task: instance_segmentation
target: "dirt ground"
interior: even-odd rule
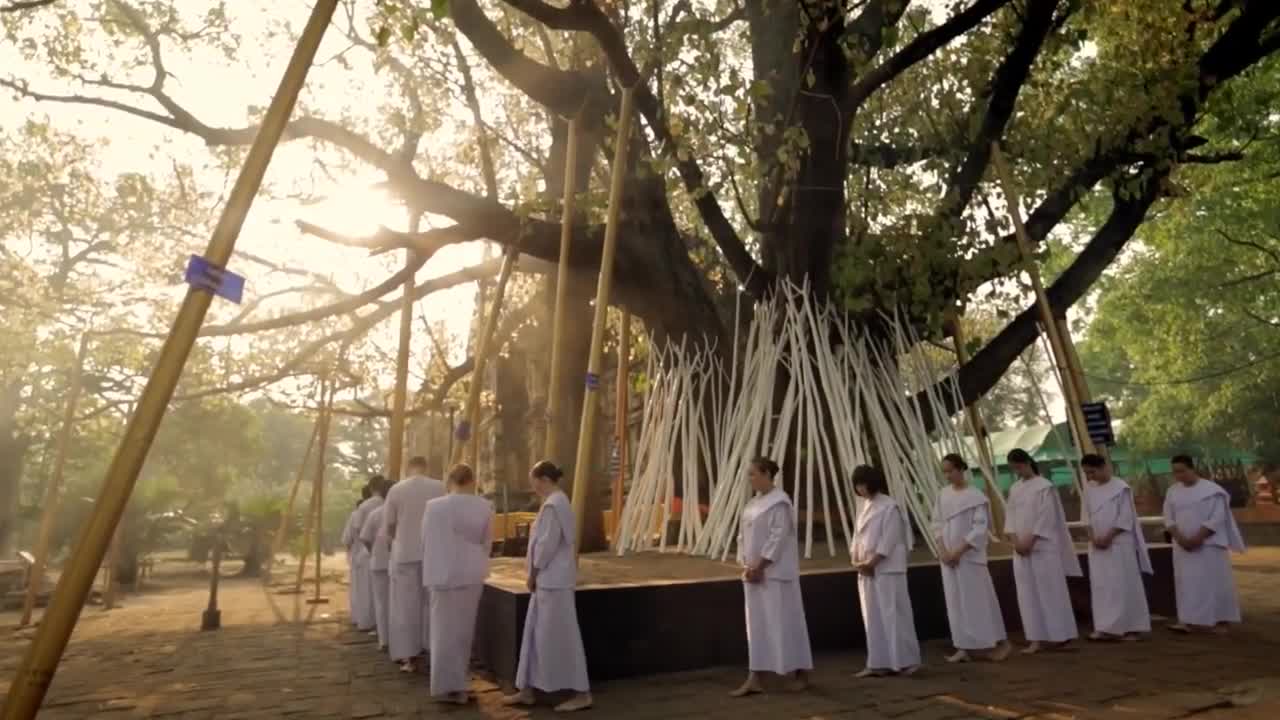
[[[309,606],[302,597],[278,594],[258,581],[226,579],[221,585],[222,630],[199,632],[201,613],[207,601],[208,576],[202,569],[182,563],[161,564],[153,585],[139,595],[127,595],[117,609],[86,608],[40,716],[49,720],[96,718],[437,718],[523,718],[531,714],[499,706],[500,688],[477,677],[473,685],[479,701],[468,708],[446,710],[430,702],[424,677],[399,674],[366,637],[347,628],[340,559],[332,562],[323,589],[329,604]],[[1247,622],[1230,636],[1177,637],[1160,628],[1148,641],[1131,644],[1082,644],[1072,651],[1013,659],[1003,664],[945,665],[943,643],[926,645],[926,669],[911,679],[854,680],[851,676],[864,662],[858,652],[818,656],[813,689],[801,694],[778,692],[743,700],[731,700],[725,695],[742,677],[742,668],[724,668],[608,683],[596,688],[596,707],[588,716],[615,718],[803,718],[810,719],[1085,718],[1145,720],[1159,718],[1280,718],[1280,549],[1260,548],[1239,559],[1236,574]],[[0,613],[0,690],[7,690],[32,633],[16,627],[16,613]],[[538,708],[533,716],[551,716],[549,708]]]

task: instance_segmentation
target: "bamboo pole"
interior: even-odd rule
[[[549,379],[546,404],[546,430],[544,450],[544,458],[555,458],[559,451],[559,424],[564,422],[561,398],[563,391],[560,370],[562,358],[565,330],[564,316],[567,297],[569,270],[569,256],[573,232],[574,204],[576,179],[577,152],[579,141],[579,120],[573,117],[569,123],[565,160],[564,182],[561,221],[561,232],[553,320],[553,333],[549,369]]]
[[[273,566],[278,555],[282,548],[287,535],[288,523],[310,459],[319,432],[320,422],[320,414],[318,413],[301,462],[290,491],[285,508],[283,509],[276,533],[272,541],[272,547],[270,560],[268,567]]]
[[[29,720],[38,712],[71,635],[111,537],[119,521],[212,300],[210,291],[193,287],[189,289],[142,394],[108,470],[98,499],[82,530],[70,560],[59,581],[52,600],[9,689],[3,720]],[[210,240],[203,257],[213,267],[225,268],[233,252],[236,240],[291,113],[321,41],[336,8],[337,0],[317,0]]]
[[[476,350],[468,401],[463,421],[466,425],[467,433],[456,446],[454,464],[465,461],[473,468],[478,468],[479,448],[479,424],[481,392],[483,388],[485,368],[492,350],[494,336],[501,311],[506,288],[517,262],[519,254],[518,244],[512,244],[508,249],[501,267],[499,278]]]
[[[107,556],[104,593],[104,610],[112,610],[115,606],[117,582],[116,577],[121,541],[121,528],[118,526],[111,542]]]
[[[615,546],[621,519],[625,479],[628,469],[628,429],[631,321],[631,314],[624,307],[620,314],[620,334],[616,380],[616,404],[615,431],[617,439],[618,465],[612,488],[612,521]]]
[[[573,471],[572,503],[575,514],[577,535],[575,549],[580,548],[584,530],[585,506],[592,468],[590,458],[593,443],[597,412],[597,398],[607,312],[611,292],[621,206],[627,170],[635,91],[633,87],[624,89],[617,124],[617,130],[608,209],[600,266],[585,391],[576,456]]]
[[[992,475],[984,479],[984,493],[988,499],[991,515],[991,527],[1001,530],[1004,526],[1004,508],[1002,498],[998,497],[998,491],[995,486],[997,465],[992,457],[986,438],[986,429],[982,415],[980,398],[975,398],[973,402],[966,404],[966,415],[969,427],[980,462],[984,470],[990,468]],[[968,363],[968,352],[965,346],[961,318],[957,315],[954,321],[953,340],[958,366],[962,367]]]
[[[1015,236],[1024,265],[1031,279],[1041,317],[1041,324],[1049,338],[1054,361],[1063,387],[1067,416],[1074,430],[1080,451],[1084,453],[1094,453],[1095,449],[1086,429],[1081,406],[1081,397],[1070,369],[1065,344],[1034,260],[1030,242],[1019,209],[1019,198],[1014,187],[998,143],[992,142],[992,159],[1006,198],[1009,213],[1015,227]]]
[[[393,402],[390,423],[386,475],[388,480],[393,483],[399,480],[404,460],[404,444],[406,432],[406,420],[408,369],[411,348],[414,299],[415,273],[409,273],[404,281],[399,321],[399,332]],[[419,230],[422,214],[413,208],[409,220],[409,231],[415,233]],[[406,249],[405,259],[406,269],[415,262],[415,251]]]
[[[76,411],[83,384],[83,369],[88,349],[88,332],[80,337],[75,363],[71,371],[61,427],[58,434],[53,471],[47,487],[33,564],[29,575],[21,618],[19,626],[27,626],[31,621],[36,599],[41,587],[47,563],[53,523],[59,507],[61,486],[64,479],[66,462],[69,451]]]
[[[307,559],[312,541],[317,502],[316,489],[313,481],[312,489],[305,522],[295,580],[293,594],[301,594]],[[323,417],[323,408],[321,412]]]
[[[329,602],[321,596],[323,529],[323,509],[324,481],[326,465],[326,454],[335,393],[335,386],[330,383],[326,400],[322,412],[317,442],[317,459],[314,484],[315,510],[314,536],[315,548],[315,581],[313,598],[308,600],[308,604],[321,604]]]

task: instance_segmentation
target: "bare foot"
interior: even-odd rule
[[[1128,643],[1133,643],[1138,642],[1141,638],[1138,633],[1130,633],[1122,636],[1122,641]]]
[[[729,693],[730,697],[741,698],[756,694],[763,693],[763,689],[756,675],[752,672],[741,686]]]
[[[809,685],[808,675],[802,671],[797,671],[794,676],[787,685],[787,689],[792,692],[802,692],[808,689]]]
[[[1169,626],[1169,630],[1177,633],[1184,634],[1190,634],[1190,629],[1185,624],[1177,623]]]
[[[573,712],[591,708],[593,704],[593,699],[590,693],[578,693],[573,697],[566,701],[558,705],[554,708],[556,712]]]
[[[958,663],[966,663],[971,661],[970,655],[964,650],[957,650],[955,653],[945,658],[946,662],[955,664]]]
[[[415,673],[417,670],[416,664],[412,660],[401,662],[400,671],[406,673]]]
[[[882,671],[869,668],[865,668],[853,676],[858,679],[862,679],[876,677],[882,677],[886,674]]]
[[[1098,631],[1093,631],[1088,637],[1089,641],[1102,642],[1111,642],[1119,639],[1121,637]]]
[[[532,691],[528,689],[522,689],[513,694],[502,697],[501,703],[506,706],[514,706],[518,705],[525,706],[531,706],[535,704],[535,697]]]
[[[1230,631],[1229,626],[1225,624],[1221,624],[1216,626],[1212,629],[1212,633],[1218,635],[1228,635]]]
[[[904,677],[910,677],[916,674],[920,670],[921,666],[920,665],[916,665],[904,669],[898,672],[898,675]]]
[[[998,647],[993,650],[989,657],[990,660],[994,662],[1002,662],[1008,658],[1013,649],[1011,643],[1006,641],[1001,643]]]
[[[1033,655],[1039,652],[1042,648],[1040,642],[1032,642],[1020,652],[1023,654],[1026,655]]]

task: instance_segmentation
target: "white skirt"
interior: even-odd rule
[[[530,597],[523,633],[515,685],[517,689],[535,689],[547,692],[566,690],[589,692],[589,684],[585,654],[576,612],[575,589],[544,589],[538,588]]]
[[[1017,598],[1025,638],[1031,642],[1065,642],[1079,636],[1060,554],[1056,548],[1039,551],[1039,544],[1028,556],[1014,555],[1013,562]]]
[[[467,691],[469,687],[471,656],[479,602],[483,591],[483,584],[457,588],[433,588],[430,592],[430,624],[433,629],[430,639],[430,655],[431,661],[430,690],[432,697],[441,697],[450,693]]]
[[[377,629],[379,646],[383,648],[387,647],[389,634],[389,620],[388,616],[389,606],[390,578],[388,570],[371,570],[372,582],[372,592],[375,608],[375,618]]]
[[[426,603],[426,592],[422,584],[422,567],[420,563],[397,563],[393,569],[390,583],[389,618],[389,646],[391,659],[399,661],[407,660],[417,657],[427,648],[428,618],[429,609]]]
[[[953,646],[959,650],[987,650],[993,648],[1006,639],[1006,632],[999,604],[987,565],[963,561],[953,568],[945,565],[941,567],[947,613]]]
[[[814,667],[799,581],[766,580],[758,583],[743,583],[750,671],[786,674],[799,670],[810,670]]]
[[[1188,552],[1175,544],[1173,551],[1176,602],[1179,622],[1187,625],[1210,626],[1225,622],[1238,623],[1242,620],[1238,601],[1229,552],[1221,547],[1205,545],[1193,552]]]
[[[870,576],[859,575],[859,596],[866,634],[867,654],[867,669],[899,671],[921,665],[921,656],[905,573],[878,573]]]
[[[1151,632],[1150,614],[1136,549],[1132,541],[1121,536],[1106,550],[1091,548],[1089,552],[1089,571],[1091,591],[1091,607],[1094,631],[1115,635]]]

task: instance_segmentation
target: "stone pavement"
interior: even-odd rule
[[[742,677],[742,668],[725,668],[609,683],[596,688],[597,707],[588,716],[628,719],[697,717],[830,719],[1097,718],[1104,720],[1163,718],[1280,718],[1280,549],[1255,549],[1241,559],[1236,572],[1248,623],[1230,636],[1175,637],[1162,629],[1142,643],[1107,645],[1082,644],[1073,651],[1028,658],[1015,657],[1002,665],[947,666],[941,661],[944,645],[931,643],[926,650],[927,667],[911,679],[854,680],[851,676],[863,663],[856,652],[818,657],[813,689],[803,694],[777,693],[734,701],[725,695]],[[184,579],[164,578],[154,590],[126,598],[124,607],[108,612],[92,606],[85,611],[40,717],[50,720],[97,718],[170,718],[188,720],[251,718],[524,718],[530,714],[499,706],[500,689],[478,678],[474,683],[479,703],[463,709],[441,709],[428,699],[424,677],[400,674],[367,639],[346,628],[343,589],[336,581],[325,585],[330,604],[311,607],[296,596],[279,595],[252,581],[224,580],[221,592],[223,630],[203,634],[198,628],[207,593],[199,573]],[[6,690],[31,631],[16,631],[12,613],[0,615],[0,689]],[[553,713],[542,707],[531,714],[545,718]]]

